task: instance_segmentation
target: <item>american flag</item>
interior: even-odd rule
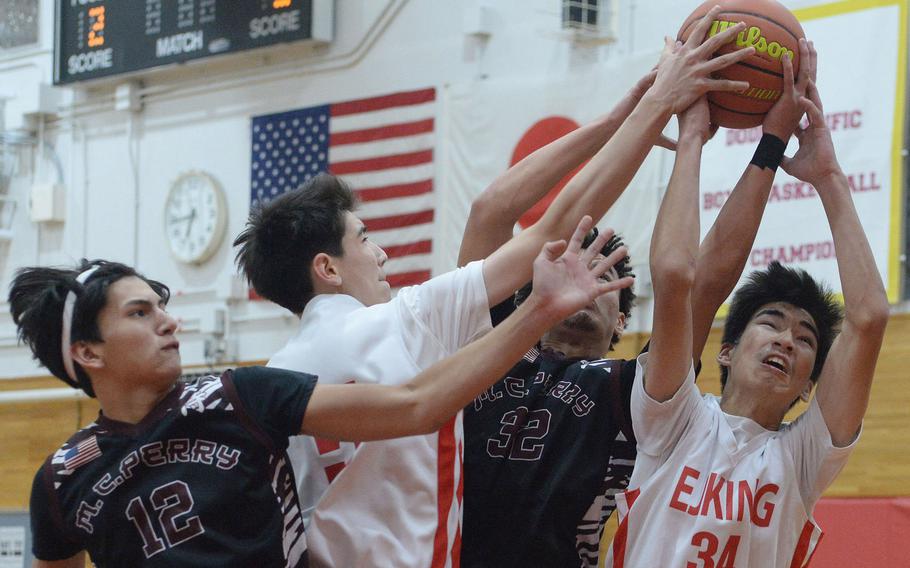
[[[73,470],[101,456],[102,454],[98,445],[96,436],[92,435],[67,451],[64,455],[64,468],[68,470]]]
[[[251,204],[269,200],[300,185],[318,173],[327,171],[343,178],[356,192],[361,202],[357,215],[364,221],[372,240],[384,248],[389,258],[384,270],[392,288],[421,283],[430,277],[434,207],[433,181],[434,175],[433,154],[434,140],[435,88],[426,88],[260,116],[252,118]]]

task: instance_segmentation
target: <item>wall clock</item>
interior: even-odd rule
[[[172,183],[166,200],[164,216],[166,238],[172,253],[179,261],[191,264],[201,264],[212,256],[222,241],[226,227],[227,211],[226,201],[221,187],[213,177],[203,172],[191,171],[181,175]]]

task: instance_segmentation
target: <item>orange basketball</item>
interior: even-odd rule
[[[742,21],[747,25],[746,29],[738,34],[735,40],[723,46],[714,55],[726,54],[741,47],[755,47],[755,54],[716,73],[717,78],[748,81],[751,87],[743,92],[708,92],[712,122],[728,128],[748,128],[760,125],[765,115],[781,95],[783,88],[783,70],[781,58],[785,52],[790,55],[795,73],[799,68],[798,40],[806,36],[796,17],[784,6],[773,0],[709,0],[697,8],[686,20],[679,31],[678,40],[685,41],[699,20],[715,5],[721,6],[722,10],[709,28],[708,37],[713,36]]]

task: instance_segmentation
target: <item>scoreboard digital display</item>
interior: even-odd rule
[[[54,84],[63,84],[109,76],[281,43],[303,40],[330,41],[332,37],[333,0],[56,0]]]

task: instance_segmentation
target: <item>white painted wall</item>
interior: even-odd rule
[[[596,74],[601,67],[639,54],[658,54],[664,34],[672,34],[698,2],[690,0],[618,0],[618,36],[612,45],[589,46],[571,42],[560,29],[559,0],[502,0],[446,2],[438,0],[336,0],[336,40],[326,48],[282,46],[141,75],[143,110],[135,113],[113,110],[114,81],[54,90],[59,97],[59,110],[44,123],[42,135],[49,148],[42,160],[35,146],[18,149],[18,168],[8,194],[19,202],[12,240],[0,243],[0,283],[4,298],[15,269],[27,265],[69,263],[81,257],[105,258],[133,264],[148,276],[168,283],[175,294],[170,309],[185,320],[186,329],[182,337],[185,366],[204,365],[203,344],[216,309],[226,311],[234,361],[264,360],[277,350],[294,328],[297,320],[271,304],[245,301],[245,288],[238,285],[230,242],[243,226],[249,203],[249,118],[260,114],[428,86],[463,85],[486,79],[557,77],[580,73]],[[171,181],[190,168],[207,171],[220,181],[228,196],[229,220],[227,235],[216,255],[201,267],[181,265],[169,255],[163,232],[163,205]],[[42,85],[51,82],[53,1],[42,0],[41,46],[0,55],[0,96],[6,97],[5,130],[39,134],[24,116],[36,108]],[[54,161],[59,161],[66,192],[66,223],[40,226],[28,220],[27,196],[32,183],[58,176]],[[0,379],[43,374],[23,347],[17,347],[7,303],[0,304]],[[463,21],[482,7],[487,11],[491,33],[486,40],[463,33]],[[445,132],[440,133],[436,151],[445,152]],[[784,3],[794,8],[814,2],[794,1]]]

